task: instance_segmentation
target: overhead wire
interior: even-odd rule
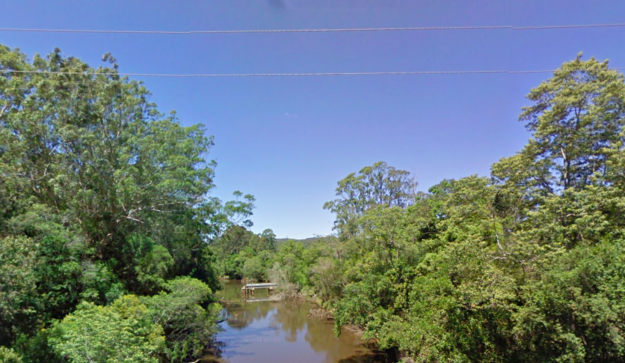
[[[148,77],[171,78],[233,78],[256,77],[260,78],[265,77],[311,77],[320,76],[324,77],[329,76],[383,76],[387,75],[391,76],[402,75],[467,75],[476,74],[480,75],[489,74],[529,74],[552,73],[556,70],[461,70],[439,71],[397,71],[367,72],[319,72],[297,73],[186,73],[144,73],[122,72],[98,72],[100,71],[84,72],[53,71],[0,69],[0,74],[4,73],[17,74],[40,74],[63,75],[96,75],[130,77]],[[625,69],[625,67],[611,68],[619,71]]]
[[[598,24],[549,25],[541,26],[445,26],[427,27],[394,27],[372,28],[331,28],[309,29],[263,29],[241,30],[201,30],[179,31],[143,30],[104,30],[82,29],[55,29],[33,28],[0,28],[0,32],[62,33],[105,34],[166,35],[222,34],[271,33],[319,33],[342,32],[375,32],[398,31],[448,31],[471,30],[546,30],[569,29],[608,28],[625,27],[625,23]],[[457,75],[480,74],[528,74],[551,73],[555,70],[452,70],[448,71],[393,71],[371,72],[316,72],[294,73],[192,73],[188,74],[172,73],[97,72],[97,74],[109,76],[138,77],[183,78],[231,78],[254,77],[302,77],[325,76],[358,76],[403,75]],[[19,74],[44,74],[69,75],[90,74],[83,72],[49,71],[27,70],[6,70],[0,72]]]
[[[442,26],[420,27],[383,27],[361,28],[324,28],[302,29],[253,29],[247,30],[243,29],[233,30],[201,30],[179,31],[157,30],[132,30],[62,29],[40,28],[22,28],[4,27],[0,28],[0,32],[19,32],[42,33],[66,33],[89,34],[123,34],[146,35],[185,35],[218,34],[284,33],[321,33],[344,32],[378,32],[401,31],[451,31],[474,30],[515,30],[519,31],[540,30],[577,29],[600,28],[614,28],[625,27],[625,23],[605,23],[601,24],[583,24],[561,25],[527,26],[514,26],[508,25],[496,26]]]

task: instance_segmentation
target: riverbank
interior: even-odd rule
[[[362,339],[365,330],[355,325],[345,325],[341,327],[342,331],[357,337],[370,350],[384,355],[388,359],[393,362],[410,363],[414,363],[414,360],[406,355],[404,355],[396,349],[380,349],[378,343],[378,339]],[[315,296],[309,296],[302,293],[299,291],[293,301],[305,301],[312,305],[309,312],[308,316],[312,318],[333,322],[331,323],[334,324],[334,311],[323,307],[323,301],[319,298]]]
[[[286,288],[278,288],[277,292],[273,295],[268,291],[268,297],[264,297],[265,301],[282,301],[288,303],[294,303],[301,304],[306,303],[311,305],[307,317],[319,319],[334,323],[334,311],[323,307],[324,303],[322,299],[315,295],[310,295],[306,294],[299,289],[299,287],[293,284],[289,284]],[[347,325],[342,327],[342,329],[356,336],[361,339],[364,332],[363,329],[354,325]],[[244,280],[232,280],[225,277],[221,277],[222,282],[235,282],[245,286],[248,282]],[[365,343],[369,346],[375,346],[377,349],[377,341],[374,339],[368,339]],[[227,303],[229,302],[223,300],[222,304]],[[250,299],[247,300],[249,303]]]

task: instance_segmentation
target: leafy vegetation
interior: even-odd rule
[[[395,169],[380,161],[338,181],[337,198],[323,206],[336,214],[336,237],[325,237],[306,245],[289,240],[261,259],[258,250],[241,248],[232,266],[242,266],[235,275],[269,279],[294,286],[296,290],[314,298],[334,312],[337,334],[345,324],[361,328],[365,338],[374,338],[381,348],[399,350],[408,361],[426,362],[625,362],[625,83],[622,75],[596,59],[584,61],[580,57],[567,63],[528,95],[531,105],[523,109],[520,118],[533,136],[520,152],[493,164],[491,177],[471,176],[456,180],[444,180],[424,193],[415,193],[415,184],[408,172]],[[269,267],[266,277],[258,272]]]
[[[74,312],[68,315],[57,325],[50,341],[59,356],[67,357],[71,362],[157,362],[156,355],[162,348],[165,340],[162,327],[156,323],[150,318],[148,308],[140,302],[138,298],[132,295],[127,295],[120,298],[109,306],[97,306],[92,303],[86,302],[81,303]]]
[[[352,183],[353,175],[340,182],[337,191],[340,205],[366,205],[365,209],[350,213],[351,225],[345,224],[342,210],[337,210],[337,230],[344,254],[337,264],[345,280],[326,298],[334,302],[337,328],[350,323],[363,329],[366,337],[377,339],[381,347],[398,349],[416,362],[625,362],[624,338],[625,308],[623,301],[625,270],[623,155],[625,136],[625,85],[622,74],[608,68],[607,62],[577,59],[567,63],[527,96],[533,104],[523,109],[520,119],[533,135],[522,151],[493,165],[491,178],[472,176],[457,180],[445,180],[425,193],[415,194],[412,203],[373,203]],[[380,183],[375,194],[391,193],[397,186]]]
[[[182,127],[173,113],[164,116],[149,99],[151,94],[141,84],[118,75],[116,62],[109,54],[104,57],[107,66],[94,69],[74,57],[64,57],[58,49],[46,57],[36,56],[31,62],[19,51],[0,46],[0,345],[2,361],[52,362],[182,362],[202,354],[214,332],[219,309],[214,303],[213,291],[219,287],[210,242],[236,224],[250,225],[254,198],[236,191],[235,200],[224,203],[211,196],[215,164],[206,158],[213,143],[201,125]]]
[[[532,137],[521,151],[492,165],[491,176],[444,180],[424,192],[418,192],[410,174],[379,161],[337,182],[336,199],[323,205],[336,215],[335,235],[300,241],[278,240],[270,229],[256,235],[248,230],[255,197],[237,192],[228,203],[209,197],[216,164],[206,158],[213,141],[201,126],[182,127],[174,114],[159,113],[142,84],[119,76],[114,58],[105,56],[108,66],[95,69],[58,51],[29,61],[19,51],[0,46],[0,362],[186,362],[200,357],[216,331],[219,308],[212,293],[219,288],[218,276],[277,282],[287,293],[307,295],[334,313],[337,335],[346,324],[361,329],[365,338],[375,339],[381,348],[398,350],[409,361],[420,362],[625,362],[625,83],[623,75],[594,59],[569,61],[527,95],[531,104],[520,115]]]

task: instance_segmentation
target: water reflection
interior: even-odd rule
[[[274,313],[271,318],[270,325],[281,329],[285,336],[285,339],[289,342],[296,342],[299,333],[305,330],[307,327],[308,320],[307,316],[310,308],[307,304],[293,303],[289,304],[287,303],[283,303],[276,308]]]
[[[392,362],[386,355],[369,350],[353,333],[345,332],[339,337],[333,336],[333,322],[307,317],[311,306],[306,303],[295,303],[268,301],[247,302],[241,298],[241,283],[236,281],[227,282],[222,296],[229,301],[224,311],[225,322],[221,323],[222,330],[217,336],[218,348],[214,355],[204,358],[206,362],[253,363],[266,362],[279,363],[283,362],[312,363],[367,363]],[[254,299],[267,298],[267,291],[257,290]]]

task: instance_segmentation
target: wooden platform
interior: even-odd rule
[[[269,294],[278,285],[275,283],[251,283],[253,284],[248,284],[244,285],[241,289],[242,293],[244,293],[246,297],[251,295],[252,296],[256,295],[255,294],[255,289],[268,289]]]
[[[250,289],[263,288],[268,288],[277,287],[277,284],[275,283],[253,283],[251,284],[247,284],[240,289],[243,290]]]

